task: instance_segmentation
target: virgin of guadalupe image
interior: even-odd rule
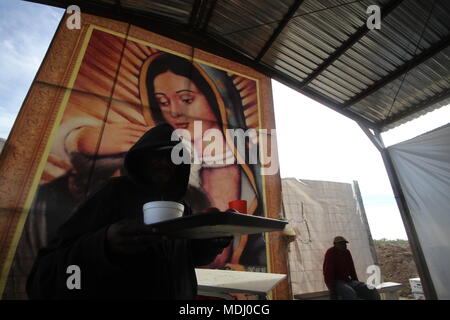
[[[238,154],[232,140],[226,136],[227,128],[247,130],[243,113],[242,100],[231,79],[225,72],[208,66],[190,62],[186,59],[170,54],[159,52],[150,57],[144,64],[144,71],[141,77],[141,91],[147,93],[142,95],[144,100],[142,105],[148,105],[149,113],[143,113],[156,123],[166,122],[176,129],[184,129],[188,131],[194,155],[202,154],[209,144],[205,136],[209,130],[218,130],[223,140],[219,145],[224,147],[221,153],[203,154],[202,163],[194,162],[191,166],[191,173],[189,183],[195,194],[200,194],[204,198],[196,203],[204,203],[222,210],[226,210],[230,201],[237,199],[246,200],[249,205],[248,214],[262,215],[258,190],[259,188],[256,178],[257,166],[246,163],[238,164],[237,158],[248,158],[246,154]],[[241,237],[234,247],[224,251],[212,264],[206,267],[221,268],[227,266],[233,269],[244,270],[243,265],[261,266],[265,264],[265,245],[262,237],[251,236],[250,241],[245,237]],[[201,131],[195,130],[195,121],[201,124]],[[248,251],[249,257],[245,258],[244,250]],[[249,140],[247,146],[252,145]]]
[[[263,216],[262,185],[259,164],[238,163],[237,158],[246,158],[247,154],[240,154],[227,137],[227,129],[249,129],[249,116],[245,114],[245,102],[251,100],[257,106],[256,81],[172,54],[161,51],[139,44],[133,44],[135,50],[142,50],[136,55],[142,59],[136,83],[127,82],[135,100],[132,108],[117,108],[124,118],[132,120],[138,110],[145,121],[145,125],[136,121],[120,122],[109,121],[109,117],[86,117],[84,113],[72,111],[83,116],[65,117],[57,131],[51,154],[60,155],[60,159],[67,159],[67,163],[59,166],[59,174],[47,179],[38,187],[22,233],[10,271],[4,297],[20,296],[37,252],[51,241],[60,225],[66,221],[79,203],[84,199],[88,192],[96,189],[107,179],[121,174],[124,155],[133,144],[148,130],[156,124],[166,122],[176,129],[183,129],[189,132],[193,153],[199,154],[209,146],[204,135],[212,129],[221,133],[223,150],[203,157],[201,163],[192,163],[186,202],[190,204],[194,212],[200,212],[210,207],[215,207],[222,211],[227,210],[229,201],[240,199],[248,202],[247,214]],[[266,245],[262,234],[237,237],[207,268],[219,268],[243,271],[255,267],[263,271],[266,267]],[[97,42],[115,40],[113,36],[97,36]],[[78,109],[86,108],[86,99],[78,97]],[[97,80],[94,74],[85,72],[85,77],[94,84]],[[246,141],[245,153],[257,146],[251,141]],[[200,123],[201,130],[196,130],[195,122]],[[253,129],[259,125],[253,121]]]

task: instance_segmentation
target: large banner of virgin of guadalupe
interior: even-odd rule
[[[191,153],[191,167],[188,190],[185,199],[195,213],[214,207],[222,211],[228,209],[230,200],[247,200],[246,214],[280,218],[280,183],[276,150],[270,79],[250,68],[125,23],[82,14],[82,29],[69,30],[62,21],[21,110],[0,162],[0,174],[6,183],[2,183],[0,263],[1,272],[0,293],[5,298],[26,298],[25,283],[38,251],[47,246],[62,225],[86,196],[110,178],[122,175],[124,155],[145,132],[159,123],[168,123],[182,136]],[[257,234],[246,236],[236,236],[230,245],[211,263],[202,267],[247,271],[286,273],[286,258],[279,234]],[[274,298],[287,297],[287,284],[282,284],[274,294]]]

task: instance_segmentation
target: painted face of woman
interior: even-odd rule
[[[176,129],[188,129],[193,140],[201,139],[203,132],[210,128],[218,128],[217,120],[205,96],[190,79],[174,74],[170,70],[155,77],[154,81],[155,97],[159,107],[166,122],[173,126]],[[194,132],[194,121],[202,121],[202,132]]]

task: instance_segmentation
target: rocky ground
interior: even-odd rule
[[[409,281],[410,278],[418,277],[418,273],[414,262],[408,241],[402,240],[384,240],[374,240],[377,254],[384,282],[397,282],[403,284],[403,288],[400,294],[401,297],[406,298],[413,298]]]

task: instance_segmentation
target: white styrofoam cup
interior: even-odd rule
[[[151,224],[163,221],[180,217],[183,215],[184,205],[177,202],[169,201],[153,201],[144,204],[143,208],[144,218],[144,224]]]

